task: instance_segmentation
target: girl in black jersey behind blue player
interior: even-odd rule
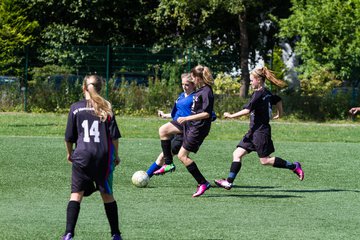
[[[112,176],[114,167],[120,163],[120,159],[118,155],[118,140],[121,136],[113,113],[111,104],[98,94],[101,90],[103,81],[99,76],[93,75],[84,77],[83,86],[84,100],[72,104],[68,117],[65,138],[67,158],[72,164],[72,179],[70,200],[67,207],[66,228],[63,240],[69,240],[73,239],[76,224],[80,210],[80,205],[84,196],[88,196],[98,190],[100,191],[111,230],[112,240],[121,240],[119,228],[118,211],[117,204],[113,196],[112,187]]]
[[[210,186],[209,182],[204,177],[201,173],[196,164],[189,156],[190,152],[196,153],[209,132],[211,127],[212,115],[214,103],[214,97],[212,89],[213,79],[212,74],[209,68],[199,65],[191,69],[191,77],[196,85],[197,89],[194,95],[193,104],[191,110],[191,115],[184,117],[180,117],[177,119],[176,124],[163,125],[159,130],[160,139],[165,160],[168,159],[172,159],[171,144],[170,136],[174,134],[183,133],[183,143],[178,154],[178,158],[186,167],[190,174],[194,177],[198,184],[197,190],[193,195],[193,197],[201,196]]]
[[[285,83],[277,79],[272,72],[265,67],[261,68],[258,68],[251,72],[250,77],[252,87],[254,91],[250,101],[244,106],[242,110],[236,113],[232,114],[225,112],[224,115],[225,118],[233,118],[245,115],[250,114],[250,129],[237,146],[237,147],[233,153],[233,159],[227,179],[215,180],[215,184],[220,187],[230,190],[232,188],[233,182],[241,168],[242,157],[251,152],[256,151],[260,159],[261,165],[269,165],[278,168],[283,168],[292,170],[302,181],[304,177],[304,173],[299,162],[292,163],[279,157],[272,157],[269,155],[275,151],[271,136],[271,128],[269,122],[271,115],[271,106],[275,104],[278,110],[278,114],[275,118],[281,117],[282,111],[282,105],[281,98],[275,95],[272,95],[270,91],[265,88],[265,80],[267,79],[277,85],[282,87]]]

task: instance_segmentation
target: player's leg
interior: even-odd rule
[[[279,157],[275,157],[268,156],[264,157],[261,157],[260,160],[261,164],[264,165],[268,165],[272,166],[276,168],[283,168],[288,169],[294,172],[302,182],[303,178],[304,180],[304,171],[303,171],[300,163],[299,162],[295,162],[293,163],[289,161],[283,159]]]
[[[157,158],[156,161],[152,163],[146,172],[148,175],[150,179],[154,174],[157,175],[156,172],[163,166],[165,162],[164,160],[164,156],[162,152],[161,152]]]
[[[118,208],[117,203],[112,194],[109,194],[101,192],[101,196],[104,203],[105,212],[110,226],[112,238],[114,240],[120,240],[121,238],[121,234],[119,229],[119,225]]]
[[[238,147],[234,150],[233,155],[233,160],[231,164],[229,173],[227,178],[226,179],[222,179],[216,180],[214,181],[217,186],[230,190],[232,188],[233,184],[234,181],[238,173],[240,172],[242,163],[241,164],[242,158],[242,157],[249,153],[242,147]]]
[[[254,139],[253,141],[257,152],[260,159],[260,163],[263,165],[268,165],[272,166],[276,168],[283,168],[291,170],[297,175],[300,180],[304,180],[304,173],[299,162],[295,162],[293,163],[289,161],[283,159],[279,157],[272,157],[269,155],[275,151],[275,150],[271,136],[270,132],[266,134],[254,134]]]
[[[197,182],[198,184],[196,192],[193,195],[193,197],[197,197],[200,196],[205,193],[205,191],[211,187],[210,183],[207,181],[200,171],[198,167],[195,162],[191,159],[189,158],[189,154],[190,152],[183,147],[182,146],[178,154],[178,156],[179,160],[184,164],[189,172],[194,178]]]
[[[173,157],[171,149],[171,136],[177,134],[181,133],[181,131],[175,125],[170,122],[163,125],[159,128],[159,134],[161,142],[162,151],[164,155],[165,162],[169,161],[172,162]]]
[[[73,236],[74,238],[75,232],[75,228],[78,218],[80,210],[80,206],[82,199],[84,195],[84,191],[80,191],[82,192],[75,192],[71,193],[70,199],[67,206],[66,215],[66,226],[65,233],[62,238],[64,240],[71,240]]]
[[[162,163],[161,167],[152,174],[157,175],[162,175],[166,173],[175,171],[176,169],[176,167],[174,163],[173,164],[173,159],[163,159],[165,158],[159,159],[160,157],[160,155],[155,164]],[[177,155],[182,145],[183,139],[182,134],[175,134],[171,140],[171,149],[172,155]],[[164,156],[162,155],[161,155],[162,157]],[[165,163],[162,162],[164,161]]]

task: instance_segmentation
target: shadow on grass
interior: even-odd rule
[[[271,192],[292,193],[324,193],[345,192],[349,192],[360,193],[360,190],[335,189],[315,189],[293,190],[277,190],[275,189],[279,187],[265,186],[233,186],[232,189],[256,189],[260,190],[267,189]],[[268,198],[272,199],[293,198],[304,198],[304,196],[281,194],[277,195],[271,194],[242,194],[241,192],[228,194],[227,190],[222,190],[225,191],[223,194],[212,194],[210,193],[205,195],[204,197],[212,198],[216,198],[220,197],[224,198],[228,197],[247,198]],[[216,190],[216,188],[221,189],[221,188],[214,186],[213,186]]]
[[[214,198],[224,198],[228,197],[245,198],[265,198],[274,199],[293,198],[303,198],[302,196],[288,195],[279,195],[255,194],[244,194],[238,193],[240,194],[206,194],[201,197]]]
[[[304,189],[306,190],[279,190],[279,192],[283,192],[296,193],[318,193],[335,192],[349,192],[360,193],[360,190],[356,190],[338,189],[312,189],[314,190],[306,189],[308,190]]]
[[[35,123],[33,124],[9,124],[6,126],[11,127],[42,127],[53,126],[57,126],[60,124],[52,123],[45,123],[43,124]]]

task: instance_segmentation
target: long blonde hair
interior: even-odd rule
[[[191,74],[195,77],[199,77],[203,80],[206,85],[212,86],[214,83],[214,81],[211,70],[208,67],[200,65],[197,65],[197,66],[191,69]]]
[[[83,87],[89,94],[90,98],[91,99],[87,101],[87,107],[93,107],[95,112],[96,116],[100,117],[101,121],[106,121],[107,117],[110,116],[112,117],[113,115],[111,103],[103,98],[99,93],[101,91],[102,87],[103,81],[101,77],[97,75],[86,75],[83,82]]]
[[[274,73],[266,67],[265,66],[261,68],[256,68],[250,73],[254,75],[263,82],[267,79],[271,82],[277,86],[282,88],[287,86],[287,83],[283,81],[276,78]]]

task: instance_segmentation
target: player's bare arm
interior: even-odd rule
[[[210,117],[210,114],[206,112],[201,112],[203,113],[197,113],[199,114],[192,115],[185,117],[180,117],[176,120],[181,124],[182,124],[188,121],[192,121],[206,119]]]
[[[355,108],[351,108],[349,111],[349,113],[355,115],[360,109],[360,107],[353,107]]]
[[[276,115],[272,118],[274,119],[278,119],[282,117],[283,115],[283,108],[282,101],[278,101],[280,102],[277,102],[275,106],[276,110]]]
[[[119,143],[118,139],[113,139],[112,141],[114,148],[115,160],[115,164],[116,166],[120,164],[121,160],[119,157],[118,152],[118,147]]]
[[[246,115],[250,113],[250,110],[248,109],[242,109],[242,110],[233,114],[228,113],[230,112],[225,112],[224,115],[225,118],[233,118],[240,117]]]
[[[70,162],[72,162],[71,156],[73,149],[73,143],[65,141],[67,156],[67,160]]]

